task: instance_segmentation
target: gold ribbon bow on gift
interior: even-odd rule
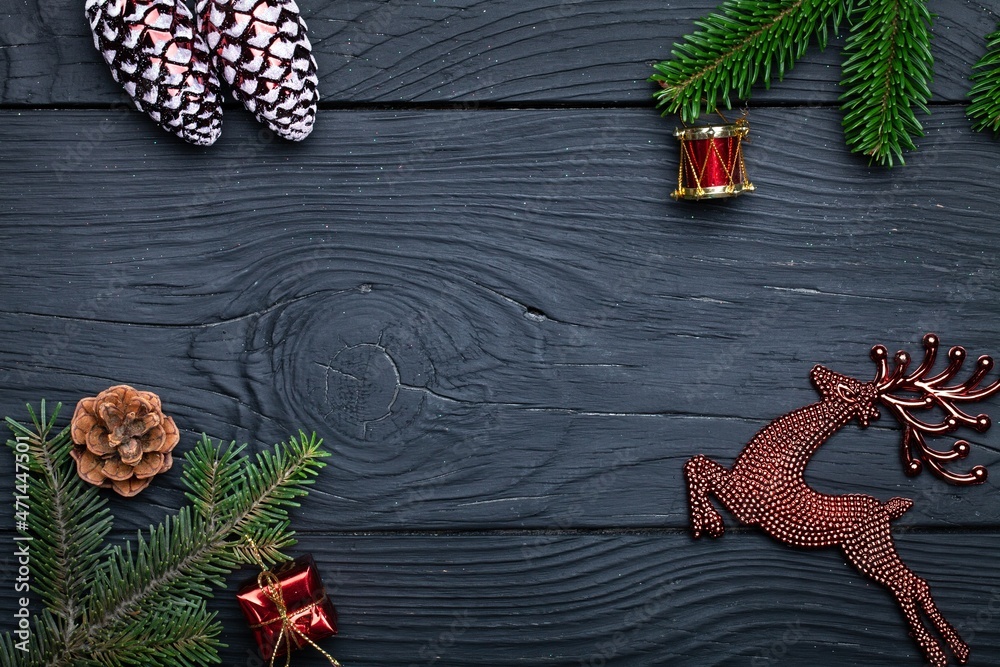
[[[256,544],[251,538],[247,537],[247,541],[254,559],[262,569],[257,578],[259,587],[275,606],[277,615],[262,622],[251,626],[251,629],[261,628],[278,622],[282,624],[269,661],[269,667],[274,667],[279,648],[284,644],[286,651],[285,667],[290,667],[292,650],[298,647],[294,639],[295,634],[318,651],[328,660],[333,667],[342,667],[339,662],[296,627],[287,609],[279,579],[266,566]],[[299,613],[310,610],[319,605],[326,600],[325,596],[321,599],[294,612]]]

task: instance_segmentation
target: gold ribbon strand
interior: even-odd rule
[[[253,539],[247,536],[247,541],[254,559],[262,569],[257,578],[259,586],[264,593],[274,604],[277,612],[277,617],[252,627],[262,627],[280,621],[281,627],[269,661],[269,667],[274,667],[278,651],[283,641],[286,648],[284,667],[291,667],[291,651],[297,647],[293,639],[293,635],[297,635],[324,656],[333,667],[342,667],[339,662],[296,627],[287,609],[281,588],[279,579],[268,569],[256,544]],[[320,604],[324,600],[320,600],[298,611],[304,611]]]

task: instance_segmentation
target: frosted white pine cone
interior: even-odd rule
[[[285,139],[299,141],[305,138],[312,130],[316,115],[318,78],[305,23],[294,0],[199,0],[196,7],[200,31],[206,38],[216,71],[230,86],[235,97],[261,122]]]
[[[221,133],[222,114],[219,80],[209,66],[210,58],[204,37],[195,30],[195,18],[182,0],[86,0],[85,13],[93,32],[95,45],[109,66],[114,79],[122,85],[139,110],[147,114],[163,128],[191,143],[208,146],[215,142]]]

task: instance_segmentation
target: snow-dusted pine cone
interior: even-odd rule
[[[85,11],[94,35],[95,45],[110,67],[113,77],[121,84],[140,110],[146,113],[165,129],[192,143],[206,146],[214,143],[221,133],[222,115],[219,80],[210,68],[210,60],[204,37],[197,33],[194,16],[182,0],[86,0]]]
[[[286,140],[301,141],[312,131],[316,114],[318,79],[305,24],[294,0],[199,0],[196,9],[199,19],[199,28],[207,40],[216,70],[231,87],[234,95],[257,119]]]

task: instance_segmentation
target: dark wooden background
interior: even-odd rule
[[[925,137],[904,168],[876,169],[844,149],[837,103],[841,40],[809,53],[783,82],[751,99],[752,143],[745,152],[758,193],[727,202],[675,203],[668,198],[676,179],[675,119],[661,119],[651,105],[650,69],[715,1],[562,0],[484,1],[302,0],[320,70],[323,103],[314,135],[300,145],[270,140],[242,109],[227,106],[222,140],[208,150],[185,145],[129,109],[92,44],[80,0],[6,0],[0,14],[0,413],[21,417],[27,400],[74,401],[121,381],[158,392],[190,447],[200,433],[266,446],[301,428],[320,432],[334,456],[295,521],[302,551],[314,552],[340,612],[341,636],[324,644],[348,667],[384,665],[919,665],[922,661],[891,596],[853,571],[836,550],[800,552],[732,522],[724,539],[693,541],[687,530],[681,464],[697,452],[729,464],[753,433],[772,418],[815,399],[806,376],[815,362],[868,379],[872,343],[916,351],[927,330],[978,353],[1000,354],[999,143],[971,130],[964,111],[969,72],[998,20],[994,3],[933,0],[935,77]],[[1000,665],[1000,435],[974,435],[971,462],[988,465],[993,476],[980,488],[955,489],[927,475],[907,479],[897,459],[898,429],[886,421],[864,432],[850,426],[827,444],[808,469],[809,481],[822,490],[915,498],[916,505],[894,528],[902,557],[931,583],[940,607],[971,643],[974,665]],[[122,534],[144,527],[183,503],[176,468],[134,501],[111,500]],[[213,603],[226,626],[225,666],[260,665],[229,590]],[[0,605],[13,606],[13,576],[6,559]],[[11,546],[12,508],[4,504],[0,542]],[[293,664],[316,667],[323,661],[303,652]]]

